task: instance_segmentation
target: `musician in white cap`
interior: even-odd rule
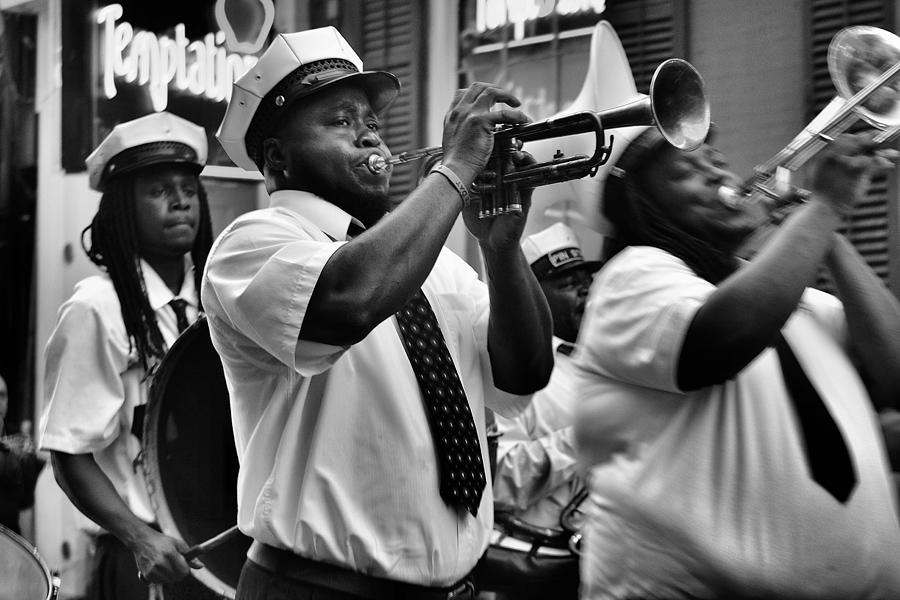
[[[574,358],[577,390],[576,439],[585,464],[590,466],[588,517],[583,528],[586,550],[582,557],[582,597],[591,599],[700,598],[838,599],[900,597],[900,534],[893,490],[875,408],[900,401],[900,304],[837,229],[851,210],[869,171],[892,165],[873,151],[871,134],[843,135],[823,152],[811,174],[809,195],[745,262],[735,258],[740,248],[768,220],[765,203],[721,192],[740,183],[710,144],[690,153],[668,146],[656,129],[648,129],[631,142],[611,166],[602,197],[602,210],[619,244],[592,284]],[[830,273],[838,297],[813,289],[822,266]]]
[[[238,585],[237,598],[473,598],[470,572],[489,543],[492,513],[483,406],[511,414],[547,383],[552,368],[551,323],[545,299],[518,245],[526,213],[479,220],[468,190],[492,151],[494,125],[527,122],[516,98],[497,86],[477,82],[456,95],[444,123],[443,161],[392,211],[388,195],[390,173],[368,170],[369,157],[389,155],[380,133],[379,116],[400,91],[397,78],[386,72],[364,71],[360,59],[336,29],[329,27],[277,36],[252,70],[237,82],[218,139],[238,166],[264,174],[271,206],[239,217],[215,241],[201,290],[214,346],[221,357],[231,396],[233,425],[241,467],[238,479],[238,526],[254,539]],[[489,283],[442,245],[460,212],[482,249]],[[522,192],[526,212],[531,191]],[[516,152],[514,164],[530,159]]]
[[[562,522],[565,510],[576,510],[584,486],[580,476],[574,440],[573,423],[577,393],[573,386],[571,358],[591,282],[601,262],[585,260],[579,241],[573,229],[564,223],[558,222],[522,240],[523,251],[547,299],[553,320],[554,369],[547,387],[536,393],[528,406],[512,419],[498,414],[495,419],[499,436],[496,469],[493,486],[498,533],[488,556],[503,553],[513,556],[533,552],[539,555],[540,573],[524,573],[518,578],[511,578],[501,571],[496,572],[490,585],[514,598],[578,598],[578,561],[568,548],[575,523]]]
[[[91,597],[99,599],[148,598],[148,583],[174,583],[187,577],[191,567],[180,554],[188,549],[183,541],[160,534],[138,462],[149,374],[184,328],[196,319],[201,308],[198,296],[199,280],[212,239],[207,198],[198,177],[208,155],[205,129],[170,113],[156,113],[117,125],[86,160],[90,187],[102,194],[96,214],[81,236],[88,257],[104,272],[77,282],[73,295],[60,307],[57,324],[45,348],[45,387],[47,403],[40,426],[40,446],[50,452],[56,480],[77,508],[90,520],[84,526],[97,536]]]

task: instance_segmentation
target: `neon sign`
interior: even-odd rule
[[[478,0],[476,7],[476,28],[478,32],[483,32],[510,24],[514,24],[514,39],[519,40],[524,39],[524,28],[526,22],[546,17],[554,13],[563,16],[575,14],[581,12],[592,12],[596,14],[602,14],[606,8],[606,0]]]
[[[225,46],[226,34],[221,31],[206,34],[202,40],[186,40],[184,23],[174,26],[174,39],[146,31],[135,31],[130,23],[122,21],[123,9],[120,4],[111,4],[97,10],[96,21],[102,28],[102,65],[104,94],[111,99],[117,95],[116,79],[120,78],[127,82],[147,87],[154,110],[163,111],[167,107],[169,88],[217,101],[230,100],[234,82],[257,63],[257,56],[227,52]]]

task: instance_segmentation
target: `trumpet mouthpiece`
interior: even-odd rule
[[[722,185],[718,189],[718,197],[721,202],[730,208],[736,208],[742,203],[744,196],[734,187]]]
[[[385,158],[378,154],[371,154],[367,160],[366,165],[369,170],[374,174],[379,174],[384,172],[388,168],[389,164]]]

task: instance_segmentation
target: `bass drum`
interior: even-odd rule
[[[51,575],[46,564],[34,548],[24,538],[0,524],[0,600],[55,600],[58,596],[58,582]]]
[[[220,360],[211,342],[206,317],[201,317],[178,338],[161,362],[151,382],[142,438],[143,454],[142,466],[153,506],[162,531],[168,535],[184,540],[190,546],[195,546],[234,526],[237,518],[237,492],[238,461],[233,437],[227,388]],[[216,594],[229,599],[234,599],[239,576],[252,539],[242,534],[199,556],[205,568],[192,570],[192,575]]]

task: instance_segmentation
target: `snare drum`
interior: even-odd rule
[[[23,538],[0,524],[0,600],[56,600],[58,593],[58,586],[54,578],[52,578],[47,566],[34,547]]]

